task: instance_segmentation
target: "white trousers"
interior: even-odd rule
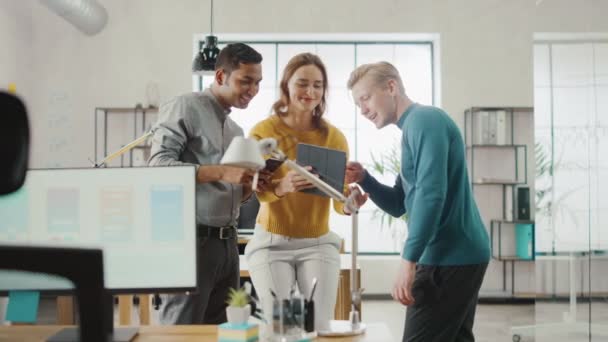
[[[245,252],[253,285],[260,299],[265,318],[269,323],[272,318],[272,298],[270,294],[271,288],[279,299],[288,298],[291,290],[296,283],[304,298],[309,298],[312,288],[313,278],[317,277],[317,284],[313,298],[315,311],[315,331],[323,330],[328,328],[329,322],[334,316],[340,268],[340,258],[339,251],[341,240],[337,234],[330,232],[317,238],[294,238],[272,233],[258,225],[255,229],[253,238],[247,244]]]

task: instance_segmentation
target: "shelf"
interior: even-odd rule
[[[108,122],[109,118],[116,114],[122,118],[132,116],[133,124],[133,136],[128,140],[120,145],[124,147],[128,143],[146,133],[147,129],[154,122],[147,122],[149,116],[158,113],[158,107],[151,107],[153,106],[144,107],[139,104],[132,107],[122,107],[118,106],[114,107],[95,107],[93,116],[94,118],[94,148],[93,159],[98,160],[107,157],[110,151],[108,151]],[[143,145],[132,148],[128,153],[126,166],[133,166],[134,158],[133,151],[143,152],[144,159],[147,159],[151,150],[150,145]],[[125,166],[124,158],[127,154],[125,153],[120,159],[120,168]],[[106,166],[119,166],[115,164]],[[141,124],[141,128],[137,127]]]
[[[466,112],[473,113],[485,111],[509,111],[518,112],[529,113],[533,113],[533,107],[473,107],[466,109],[465,113]]]
[[[507,182],[483,182],[475,181],[477,182],[472,182],[473,185],[524,185],[527,183],[515,181]]]
[[[479,290],[479,303],[498,304],[502,304],[506,303],[515,304],[534,304],[535,294],[527,292],[518,292],[512,293],[511,291],[491,290]]]
[[[96,107],[95,110],[99,110],[104,111],[116,113],[131,113],[131,115],[134,111],[143,112],[154,112],[158,110],[158,108],[154,107],[101,107]]]
[[[526,262],[535,261],[534,258],[529,258],[531,259],[526,258],[522,258],[517,256],[494,256],[493,254],[492,259],[500,261],[519,261]]]
[[[565,251],[560,251],[548,252],[546,251],[536,252],[536,255],[540,257],[550,258],[557,257],[565,257],[566,260],[572,256],[578,257],[593,256],[602,256],[608,253],[606,250],[593,249],[591,250]]]
[[[519,292],[511,293],[510,291],[496,290],[479,290],[479,297],[506,298],[513,298],[513,297],[525,299],[525,298],[530,299],[536,298],[538,295],[532,292]]]
[[[528,184],[528,151],[533,147],[533,142],[528,142],[528,138],[523,136],[516,138],[514,133],[518,120],[528,121],[534,113],[534,107],[514,106],[471,106],[464,111],[464,128],[465,150],[471,183],[477,199],[478,191],[485,188],[476,188],[476,186],[493,186],[493,191],[502,190],[501,197],[497,203],[502,202],[502,215],[495,219],[490,219],[491,224],[487,227],[490,233],[491,249],[491,263],[500,264],[502,269],[502,291],[480,291],[479,298],[491,302],[511,302],[534,303],[534,295],[517,293],[516,289],[515,276],[515,269],[527,265],[535,260],[534,247],[534,222],[530,220],[517,220],[508,214],[515,208],[507,209],[509,201],[513,201],[515,197],[517,188]],[[482,162],[488,162],[487,157],[493,157],[497,159],[504,159],[504,172],[513,169],[512,173],[495,172],[485,175],[490,171],[478,173],[475,166]],[[532,230],[517,228],[516,224],[528,224],[532,225]],[[512,233],[512,241],[507,249],[506,242]],[[524,244],[528,248],[526,251],[522,250]],[[489,117],[496,118],[491,123]],[[488,115],[488,120],[484,119],[484,115]],[[510,277],[506,276],[509,269]],[[512,190],[514,196],[509,196]],[[484,126],[483,120],[487,121]]]
[[[471,145],[467,145],[466,147],[467,149],[478,148],[506,148],[510,149],[517,148],[523,148],[527,146],[528,145],[516,144],[475,144]]]
[[[480,290],[479,293],[479,297],[483,297],[502,298],[508,298],[512,296],[512,294],[510,291],[496,290]]]
[[[510,220],[496,219],[492,219],[491,222],[509,224],[534,224],[535,222],[531,220]]]
[[[518,292],[514,294],[515,297],[520,298],[534,299],[537,298],[538,295],[536,293],[530,292]]]

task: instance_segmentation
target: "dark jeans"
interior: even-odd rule
[[[197,237],[198,247],[198,292],[189,295],[183,294],[173,294],[164,296],[160,316],[161,324],[218,324],[226,322],[226,301],[229,288],[239,288],[239,257],[236,238],[221,240],[217,238]]]
[[[439,266],[417,265],[416,274],[412,289],[415,304],[408,307],[407,311],[403,338],[403,342],[453,342],[474,341],[473,326],[479,290],[488,265],[482,264],[455,266]]]

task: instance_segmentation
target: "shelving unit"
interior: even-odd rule
[[[154,107],[149,107],[145,108],[141,106],[133,107],[96,107],[94,111],[94,155],[95,160],[100,160],[111,152],[108,147],[108,132],[109,134],[108,124],[109,114],[123,115],[131,115],[133,122],[133,136],[126,140],[121,142],[121,146],[137,138],[146,132],[147,128],[146,126],[148,114],[157,113],[158,108]],[[128,166],[130,167],[134,166],[134,151],[140,150],[144,155],[149,154],[150,149],[150,145],[140,145],[129,151],[128,165],[125,165],[124,156],[121,156],[120,167]],[[99,120],[100,116],[102,117],[101,130],[101,135],[99,132]],[[139,127],[138,121],[142,123]]]
[[[516,142],[514,128],[516,118],[518,113],[533,113],[533,109],[529,107],[473,107],[466,110],[464,117],[465,121],[464,134],[466,150],[472,188],[484,186],[492,187],[499,187],[501,191],[502,214],[500,218],[490,219],[489,229],[492,254],[492,262],[502,263],[502,291],[491,298],[510,301],[529,300],[529,296],[522,293],[517,293],[515,283],[516,263],[534,261],[533,257],[529,259],[519,257],[516,252],[510,253],[506,252],[503,245],[504,235],[504,230],[511,229],[514,236],[516,224],[532,224],[532,246],[534,246],[534,222],[529,220],[513,220],[515,208],[507,209],[509,193],[515,199],[517,186],[528,185],[528,145]],[[483,175],[483,177],[476,175],[476,162],[485,159],[478,156],[480,149],[497,153],[513,153],[514,178],[495,177],[491,175]],[[507,285],[507,264],[510,264],[510,290]],[[488,121],[490,116],[494,116],[495,121],[488,126]],[[498,115],[502,115],[500,125],[496,124]],[[485,122],[480,119],[481,115],[486,115]],[[513,215],[509,215],[509,210],[513,210]]]

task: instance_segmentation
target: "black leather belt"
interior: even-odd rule
[[[231,226],[217,227],[199,224],[197,226],[197,235],[200,237],[208,237],[222,239],[222,240],[229,239],[236,239],[238,235],[237,227]]]

